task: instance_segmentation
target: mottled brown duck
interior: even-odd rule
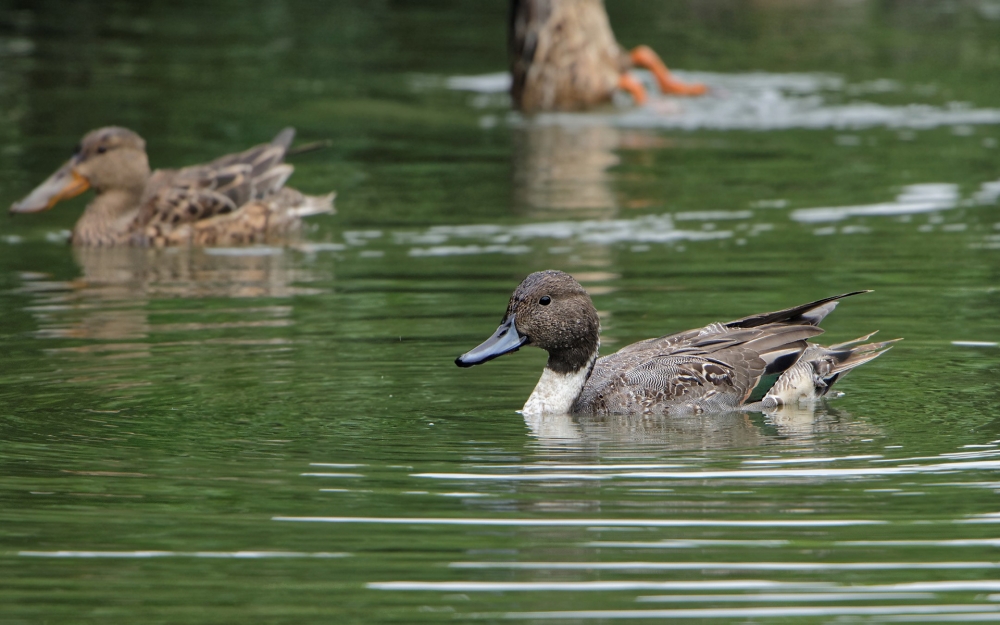
[[[521,411],[527,416],[547,414],[631,414],[672,415],[714,413],[751,408],[751,397],[764,399],[752,406],[764,409],[821,397],[850,370],[883,354],[894,341],[861,344],[872,335],[829,347],[806,342],[824,331],[816,326],[835,308],[839,300],[865,291],[842,294],[776,312],[763,313],[631,344],[608,356],[598,358],[600,321],[589,295],[578,282],[566,273],[550,270],[531,274],[514,290],[501,325],[487,341],[456,359],[456,365],[470,367],[530,345],[547,350],[549,357],[541,378]]]
[[[97,193],[73,228],[71,243],[83,246],[168,246],[175,245],[226,246],[283,242],[297,234],[304,216],[333,212],[333,193],[323,196],[308,196],[284,185],[294,168],[283,160],[295,135],[294,129],[284,129],[272,141],[236,154],[223,156],[207,164],[175,169],[150,171],[144,140],[137,133],[122,127],[105,127],[87,133],[68,162],[9,210],[14,213],[40,212],[93,188]]]
[[[647,68],[653,73],[661,90],[666,93],[689,96],[705,94],[707,88],[701,84],[685,84],[675,79],[657,54],[649,46],[641,45],[628,52],[617,42],[611,28],[603,0],[511,0],[508,28],[508,49],[510,70],[512,75],[511,94],[514,107],[525,112],[586,109],[610,101],[617,88],[630,93],[637,104],[645,104],[647,97],[644,87],[629,71],[634,67]]]

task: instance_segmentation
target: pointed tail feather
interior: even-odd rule
[[[294,139],[296,132],[295,128],[291,127],[286,127],[275,136],[270,143],[273,146],[278,146],[287,151]]]
[[[327,139],[327,140],[316,141],[291,148],[286,149],[285,154],[285,158],[296,156],[331,147],[333,144],[332,140]]]
[[[827,385],[832,385],[834,381],[847,372],[878,357],[890,349],[893,344],[903,339],[899,338],[881,342],[864,344],[850,349],[844,350],[846,346],[854,345],[868,339],[875,333],[870,334],[851,341],[831,346],[827,348],[830,354],[835,360],[831,372],[835,376],[833,380],[829,381]]]
[[[729,327],[751,328],[772,323],[781,323],[797,325],[818,325],[835,307],[838,300],[851,296],[871,292],[870,290],[860,290],[826,298],[784,310],[754,315],[726,323],[725,325]]]
[[[835,350],[843,349],[870,339],[873,336],[879,332],[877,330],[858,338],[840,343],[830,345],[828,349]],[[900,338],[895,340],[901,340]]]
[[[277,193],[284,185],[293,172],[294,169],[292,165],[283,163],[271,167],[260,175],[254,178],[253,182],[255,199],[259,199]]]
[[[827,394],[835,383],[853,369],[874,359],[886,352],[900,339],[858,345],[875,334],[874,332],[859,338],[827,347],[812,343],[796,363],[781,375],[762,400],[762,405],[766,410],[781,405],[793,404],[801,400],[811,401]]]

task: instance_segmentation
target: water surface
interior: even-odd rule
[[[0,406],[0,620],[6,623],[272,623],[655,619],[784,622],[932,622],[1000,619],[999,538],[1000,264],[1000,10],[987,0],[950,3],[610,3],[611,19],[623,44],[650,43],[674,66],[714,88],[704,102],[658,98],[641,111],[622,104],[585,115],[512,116],[502,93],[504,3],[479,3],[279,2],[202,4],[0,3],[0,206],[18,199],[62,162],[86,129],[116,122],[146,137],[154,167],[193,163],[268,139],[285,125],[296,125],[303,141],[331,139],[330,149],[297,157],[293,184],[306,192],[338,191],[337,215],[314,218],[304,241],[292,247],[225,250],[73,250],[62,242],[86,200],[5,222],[0,233]],[[547,268],[569,270],[589,289],[601,314],[606,352],[639,339],[857,289],[875,292],[847,300],[824,324],[833,342],[875,331],[906,340],[838,385],[845,396],[809,410],[655,419],[637,417],[524,419],[518,412],[545,360],[532,349],[465,371],[451,361],[494,331],[511,290],[529,272]]]

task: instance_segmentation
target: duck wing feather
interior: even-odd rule
[[[772,324],[750,328],[732,328],[725,324],[716,323],[699,329],[637,343],[598,360],[574,408],[576,412],[607,414],[636,412],[662,414],[711,412],[734,409],[743,403],[763,376],[779,373],[792,366],[807,347],[807,339],[822,333],[821,329],[811,325],[792,325]]]
[[[294,128],[285,128],[271,142],[258,145],[241,152],[220,157],[207,164],[191,166],[176,170],[158,170],[152,175],[141,207],[135,221],[135,243],[146,245],[174,244],[191,233],[183,227],[240,211],[253,202],[264,201],[280,193],[293,170],[292,166],[282,161],[294,136]],[[248,224],[258,222],[260,216],[255,214],[254,219],[244,220]]]

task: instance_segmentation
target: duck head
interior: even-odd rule
[[[13,213],[25,213],[38,212],[50,209],[59,202],[76,196],[93,187],[98,194],[110,190],[125,190],[141,195],[150,175],[144,140],[133,131],[119,127],[105,127],[86,134],[70,159],[22,200],[13,204],[9,210]]]
[[[470,367],[517,350],[522,346],[532,346],[544,349],[549,353],[547,368],[561,374],[574,373],[589,366],[598,352],[600,326],[599,317],[588,294],[574,278],[562,271],[548,270],[531,274],[519,285],[510,298],[506,313],[499,327],[488,340],[456,359],[456,364],[461,367]]]

